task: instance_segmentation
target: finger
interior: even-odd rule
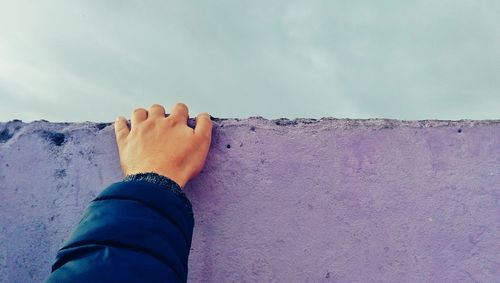
[[[194,131],[195,135],[206,139],[210,142],[211,141],[212,133],[212,122],[210,118],[210,115],[206,112],[201,112],[196,118],[196,123]]]
[[[121,146],[128,135],[130,131],[128,125],[127,121],[124,117],[120,116],[116,118],[114,126],[116,139],[118,146],[121,147]]]
[[[131,127],[133,128],[135,124],[143,121],[147,119],[148,115],[147,111],[143,108],[137,108],[132,112],[131,117]]]
[[[151,118],[165,118],[165,109],[162,105],[158,104],[154,104],[149,108],[148,115],[148,119]]]
[[[176,103],[173,107],[169,117],[172,119],[184,124],[188,124],[187,123],[189,116],[188,112],[189,112],[187,105],[183,103]]]

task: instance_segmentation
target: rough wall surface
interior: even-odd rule
[[[267,120],[260,117],[245,119],[215,119],[212,144],[204,170],[186,186],[186,193],[192,202],[195,218],[193,242],[189,260],[189,282],[500,282],[500,121],[420,121],[323,119]],[[42,120],[29,123],[14,120],[0,125],[0,282],[40,282],[48,275],[56,252],[78,223],[86,206],[102,189],[123,177],[119,165],[113,125],[109,123],[52,123]]]

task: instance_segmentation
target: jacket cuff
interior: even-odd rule
[[[180,198],[184,203],[186,207],[190,210],[192,210],[192,205],[191,203],[181,188],[179,184],[167,177],[154,172],[145,172],[143,173],[131,174],[124,177],[122,182],[137,181],[145,181],[154,184],[158,185],[172,192]]]

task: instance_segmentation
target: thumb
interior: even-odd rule
[[[130,131],[128,125],[127,121],[124,117],[120,116],[116,118],[114,125],[116,140],[117,143],[120,148],[125,139],[128,135]]]

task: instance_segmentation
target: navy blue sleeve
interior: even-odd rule
[[[121,182],[113,183],[105,189],[90,203],[76,229],[58,252],[51,272],[45,283],[64,282],[187,282],[188,258],[191,244],[194,222],[192,207],[190,202],[176,182],[164,176],[150,172],[126,176]]]

